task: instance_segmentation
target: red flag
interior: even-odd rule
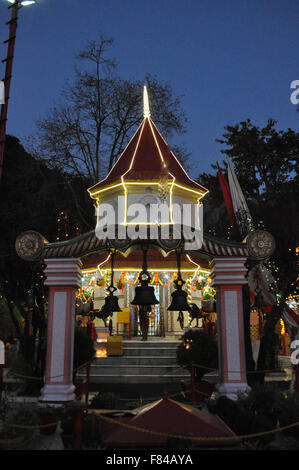
[[[224,199],[227,209],[231,222],[231,224],[235,229],[236,227],[236,223],[232,200],[230,191],[228,183],[225,178],[219,166],[218,162],[217,161],[218,172],[217,172],[222,191]]]

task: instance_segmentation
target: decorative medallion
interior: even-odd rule
[[[41,257],[44,247],[45,238],[39,233],[34,231],[27,231],[20,234],[17,238],[15,244],[15,248],[18,255],[23,259],[27,261],[33,261],[38,259]]]
[[[249,256],[255,259],[261,260],[269,258],[273,253],[275,249],[275,241],[273,236],[269,232],[261,230],[257,230],[248,234],[247,241],[247,245]]]

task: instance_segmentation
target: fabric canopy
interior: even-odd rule
[[[171,439],[182,436],[189,440],[193,441],[197,446],[212,447],[234,446],[240,444],[240,440],[227,426],[218,416],[198,409],[189,405],[169,399],[165,393],[164,398],[139,409],[134,417],[128,420],[125,424],[116,425],[109,435],[104,440],[104,445],[108,448],[128,448],[161,446],[167,443]]]

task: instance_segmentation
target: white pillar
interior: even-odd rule
[[[57,259],[45,259],[46,267],[45,272],[46,278],[45,285],[50,287],[49,298],[46,367],[45,378],[45,384],[41,391],[40,401],[50,403],[62,403],[74,400],[73,369],[74,333],[75,329],[75,290],[80,286],[81,276],[80,267],[82,262],[78,259],[66,258],[59,258]]]
[[[247,270],[244,265],[247,258],[218,257],[211,262],[213,284],[216,289],[217,295],[217,314],[218,336],[219,362],[219,382],[216,387],[220,395],[224,395],[232,399],[237,399],[238,392],[243,392],[249,390],[246,375],[246,364],[244,330],[242,292],[242,286],[247,283],[246,276]]]

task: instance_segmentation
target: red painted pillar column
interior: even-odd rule
[[[219,362],[219,382],[217,386],[218,393],[232,399],[237,399],[238,392],[243,392],[250,389],[247,383],[246,372],[245,343],[244,334],[242,291],[242,286],[247,283],[246,275],[247,271],[244,265],[247,258],[220,257],[214,259],[211,264],[213,285],[216,289],[217,295],[217,312],[218,334]]]
[[[75,290],[80,286],[81,276],[80,268],[81,264],[80,260],[69,258],[63,258],[59,259],[45,259],[46,267],[45,272],[46,278],[45,285],[50,287],[49,298],[47,345],[45,384],[41,391],[40,401],[50,403],[62,403],[74,400],[73,367],[74,334],[75,328]]]

